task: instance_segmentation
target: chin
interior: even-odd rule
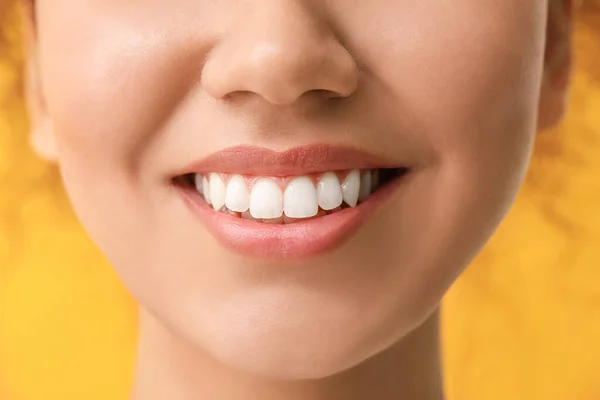
[[[224,365],[247,374],[269,380],[285,381],[323,379],[337,374],[358,365],[381,350],[385,342],[389,341],[389,337],[365,337],[363,332],[355,327],[345,327],[333,326],[285,327],[265,333],[258,329],[242,332],[231,330],[225,336],[197,338],[198,342],[212,342],[210,346],[198,345],[207,349],[212,357]]]
[[[434,313],[436,306],[421,310],[417,315],[414,309],[387,302],[362,301],[363,305],[358,307],[351,301],[340,301],[330,300],[330,305],[326,308],[323,296],[307,296],[297,293],[289,293],[284,297],[271,293],[270,298],[251,296],[230,301],[217,307],[211,307],[181,316],[172,322],[183,328],[179,331],[195,349],[199,350],[220,367],[237,370],[244,374],[267,380],[291,381],[321,379],[333,376],[357,366],[400,341]],[[194,321],[183,326],[180,321]]]

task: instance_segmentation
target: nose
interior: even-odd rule
[[[282,106],[291,105],[306,93],[314,92],[323,97],[348,97],[355,91],[358,85],[358,69],[353,57],[324,22],[323,16],[302,6],[301,2],[288,0],[280,1],[256,0],[252,15],[239,19],[235,27],[225,34],[212,51],[202,71],[202,84],[205,91],[215,98],[227,98],[238,93],[249,92],[259,96],[271,104]]]

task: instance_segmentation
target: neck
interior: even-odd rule
[[[320,380],[272,381],[251,376],[221,364],[164,327],[151,315],[142,310],[136,374],[132,400],[196,400],[201,399],[222,400],[259,400],[317,400],[339,398],[350,400],[368,398],[410,400],[442,400],[442,390],[438,338],[438,314],[436,313],[421,326],[393,346],[362,363],[338,374]]]

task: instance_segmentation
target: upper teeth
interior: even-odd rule
[[[318,211],[320,198],[318,196],[314,185],[310,178],[304,176],[295,178],[288,184],[284,192],[283,203],[282,207],[286,216],[292,218],[303,218],[312,217],[316,215]],[[266,218],[260,214],[256,215],[251,210],[252,216],[256,218]],[[252,190],[253,195],[256,190],[256,185]]]
[[[216,173],[211,173],[209,183],[211,202],[214,208],[217,210],[221,209],[225,204],[226,196],[226,190],[227,188],[220,175]]]
[[[269,219],[282,217],[283,211],[283,195],[281,190],[275,181],[269,178],[260,178],[255,183],[250,193],[249,206],[250,214],[255,218],[262,218]]]
[[[212,205],[215,210],[222,210],[225,206],[228,210],[238,213],[249,213],[254,219],[276,219],[285,216],[291,218],[308,218],[319,214],[319,208],[326,211],[338,209],[344,203],[351,207],[355,207],[359,201],[364,201],[371,193],[374,188],[375,180],[371,178],[374,171],[368,170],[364,171],[352,170],[343,177],[334,172],[326,172],[316,179],[308,176],[301,176],[286,180],[267,177],[246,178],[240,175],[234,175],[228,176],[224,174],[212,173],[205,175],[195,174],[195,183],[197,191],[203,194],[206,202]]]
[[[360,190],[361,182],[360,172],[357,170],[353,170],[348,174],[343,183],[341,187],[343,194],[343,199],[349,206],[354,207],[357,205]]]
[[[229,209],[236,212],[243,212],[247,211],[250,200],[250,194],[244,178],[239,175],[234,175],[230,179],[226,189],[225,204],[227,207]]]
[[[318,201],[318,205],[324,210],[332,210],[342,205],[343,199],[342,187],[336,174],[332,172],[328,172],[322,176],[318,183],[317,189]]]

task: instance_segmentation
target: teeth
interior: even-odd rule
[[[221,211],[222,212],[226,214],[241,218],[241,213],[233,211],[229,209],[226,206],[222,208]]]
[[[202,176],[202,185],[204,198],[206,203],[210,205],[212,202],[210,188],[209,182],[206,176]]]
[[[249,209],[252,217],[256,218],[267,219],[278,218],[283,215],[283,195],[281,190],[275,181],[269,178],[260,178],[255,182],[250,195]]]
[[[196,190],[200,193],[202,194],[203,192],[203,182],[204,178],[203,175],[197,174],[194,177],[194,181]]]
[[[336,174],[332,172],[328,172],[322,176],[318,184],[317,190],[318,204],[323,210],[331,210],[340,206],[343,201],[343,195],[339,180]]]
[[[366,200],[379,184],[379,170],[353,170],[348,172],[341,184],[337,172],[328,172],[321,175],[316,184],[313,176],[301,176],[280,182],[280,179],[264,177],[251,178],[255,183],[250,185],[248,178],[237,174],[227,177],[219,173],[211,173],[206,175],[196,174],[193,183],[198,193],[204,196],[206,203],[212,206],[215,210],[245,219],[249,219],[267,223],[290,223],[317,216],[330,214],[343,209],[343,203],[355,208],[359,202]]]
[[[363,201],[371,194],[372,180],[371,170],[366,170],[363,174],[361,178],[360,185],[360,189],[359,193],[358,200],[362,202]]]
[[[226,191],[226,187],[220,175],[216,173],[210,173],[210,194],[212,202],[213,208],[216,210],[220,210],[225,204]]]
[[[352,170],[347,176],[344,181],[342,185],[343,199],[349,206],[354,207],[356,206],[358,201],[361,182],[359,170]]]
[[[225,200],[225,204],[227,207],[229,209],[236,212],[244,212],[248,210],[250,202],[250,194],[245,181],[243,177],[238,175],[232,176],[227,185]]]
[[[299,177],[293,179],[287,186],[283,197],[284,211],[286,216],[292,218],[306,218],[315,216],[318,212],[319,204],[317,197],[317,192],[311,179],[307,177]]]

